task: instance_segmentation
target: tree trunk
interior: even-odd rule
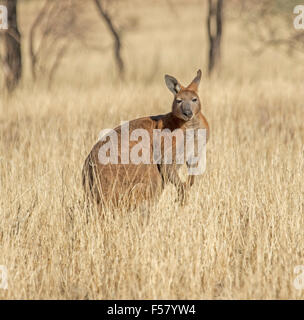
[[[222,16],[223,0],[209,0],[208,3],[209,8],[208,13],[207,22],[207,26],[209,41],[209,54],[208,71],[209,75],[210,75],[218,63],[220,59],[221,53],[221,48],[222,26]],[[213,26],[215,30],[211,30]]]
[[[102,2],[99,0],[95,0],[95,3],[98,11],[101,16],[104,20],[108,28],[112,35],[114,42],[114,54],[119,73],[120,73],[121,77],[125,76],[124,75],[124,64],[123,60],[121,56],[121,46],[122,48],[120,34],[116,28],[115,27],[110,16],[107,12],[103,7]]]
[[[21,46],[21,36],[18,28],[17,19],[17,0],[6,0],[4,3],[8,10],[8,29],[4,32],[5,50],[5,57],[4,61],[7,72],[5,74],[5,81],[8,91],[13,91],[17,86],[20,80],[22,71]]]

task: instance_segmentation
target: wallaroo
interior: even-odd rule
[[[110,205],[126,207],[136,206],[144,201],[158,199],[167,183],[171,183],[176,187],[178,199],[181,204],[185,204],[187,191],[193,184],[196,175],[202,173],[201,167],[202,159],[200,155],[209,137],[209,126],[207,120],[201,112],[201,104],[198,94],[198,88],[201,78],[201,70],[198,70],[197,75],[187,87],[182,86],[174,77],[165,74],[165,83],[174,96],[171,112],[161,115],[145,117],[129,121],[111,130],[103,131],[100,138],[91,151],[85,161],[82,173],[83,177],[83,183],[86,194],[100,205]],[[184,162],[187,166],[189,174],[185,182],[181,180],[178,174],[178,170]]]

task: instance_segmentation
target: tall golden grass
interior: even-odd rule
[[[183,83],[189,83],[199,66],[206,71],[207,43],[204,20],[206,12],[205,4],[198,1],[177,1],[173,11],[166,1],[130,2],[124,5],[123,14],[135,14],[139,20],[137,28],[126,33],[124,52],[127,70],[125,83],[118,81],[111,52],[97,52],[78,48],[70,52],[61,67],[51,90],[47,90],[43,82],[32,84],[27,70],[22,84],[13,97],[6,99],[1,93],[0,108],[0,175],[1,187],[0,210],[0,264],[8,268],[8,290],[0,289],[0,298],[13,299],[286,299],[303,299],[304,293],[293,286],[295,266],[304,264],[304,211],[303,207],[304,137],[304,112],[303,67],[299,56],[289,57],[276,50],[269,49],[259,56],[252,55],[248,48],[251,40],[239,19],[227,19],[224,32],[222,71],[210,79],[203,76],[199,93],[203,103],[203,111],[210,123],[211,135],[207,148],[207,170],[192,188],[187,205],[183,207],[178,206],[175,189],[169,185],[157,204],[130,212],[110,210],[100,214],[93,205],[84,199],[81,181],[81,171],[84,160],[96,140],[101,129],[114,127],[122,121],[142,116],[169,112],[172,96],[164,84],[163,75],[167,73],[177,77]],[[21,29],[26,37],[36,2],[22,2],[20,8]],[[96,23],[100,23],[100,31],[104,28],[96,13]]]

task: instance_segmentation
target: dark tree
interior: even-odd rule
[[[208,5],[207,28],[209,41],[208,70],[209,75],[210,75],[220,60],[221,51],[222,25],[223,1],[224,0],[208,0]]]
[[[103,5],[103,1],[101,0],[94,0],[98,11],[100,15],[103,19],[112,35],[114,42],[114,52],[115,58],[119,73],[122,75],[124,74],[124,65],[123,60],[121,56],[121,38],[120,34],[118,30],[114,25],[111,17],[107,11],[105,9]]]
[[[21,46],[21,36],[18,28],[17,15],[17,0],[5,0],[4,3],[8,10],[8,29],[4,32],[5,55],[4,59],[5,77],[5,81],[8,91],[13,91],[17,86],[21,78],[22,69]]]

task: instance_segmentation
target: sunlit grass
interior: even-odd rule
[[[89,299],[204,299],[303,298],[303,292],[296,290],[293,285],[295,266],[304,264],[304,211],[303,207],[304,137],[304,110],[303,69],[296,55],[291,59],[281,53],[269,50],[261,56],[252,56],[246,49],[246,34],[235,20],[228,20],[224,40],[222,72],[209,81],[204,74],[200,89],[204,113],[210,123],[211,135],[207,148],[207,168],[200,180],[194,184],[186,207],[180,207],[176,201],[176,192],[172,186],[168,186],[158,203],[134,211],[114,210],[97,211],[94,205],[84,200],[81,179],[82,166],[101,129],[114,127],[122,121],[145,115],[164,113],[170,110],[172,96],[165,86],[163,76],[166,72],[175,76],[183,83],[189,83],[199,67],[206,69],[206,38],[204,32],[204,7],[197,2],[190,5],[179,5],[173,14],[167,4],[158,1],[158,7],[148,2],[136,10],[140,18],[138,28],[126,34],[124,54],[127,68],[126,82],[118,82],[110,52],[102,53],[77,50],[72,52],[64,62],[50,91],[41,82],[33,86],[27,74],[22,86],[12,99],[0,99],[0,177],[1,187],[0,210],[0,264],[8,267],[8,290],[0,290],[0,297],[12,299],[20,298]]]

